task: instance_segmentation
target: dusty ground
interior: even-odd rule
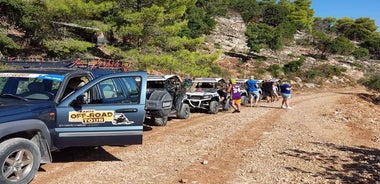
[[[122,147],[110,147],[70,149],[53,154],[54,163],[43,165],[31,184],[39,184],[62,183],[69,184],[76,183],[80,184],[107,183],[158,183],[167,184],[174,183],[209,184],[278,183],[380,183],[380,106],[367,101],[362,98],[367,92],[362,89],[341,89],[307,93],[295,92],[292,100],[293,110],[280,109],[280,101],[270,103],[262,102],[258,108],[243,107],[242,113],[238,114],[227,112],[222,112],[216,115],[197,113],[192,113],[190,119],[184,120],[173,119],[164,127],[147,127],[144,133],[144,144]]]

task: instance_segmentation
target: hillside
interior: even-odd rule
[[[235,12],[231,12],[225,17],[216,17],[217,24],[215,29],[212,34],[206,36],[206,41],[205,46],[208,50],[215,51],[219,49],[223,51],[223,54],[218,61],[219,65],[224,71],[224,77],[228,78],[231,77],[246,78],[250,75],[254,75],[258,78],[263,79],[273,78],[268,72],[258,74],[257,71],[258,68],[266,69],[273,64],[283,65],[290,61],[297,59],[299,57],[305,57],[305,62],[302,70],[306,70],[318,67],[319,65],[330,64],[336,66],[341,66],[347,69],[343,76],[334,76],[331,78],[323,79],[316,84],[304,82],[299,78],[293,82],[301,87],[321,87],[321,85],[332,87],[336,85],[343,86],[353,85],[368,72],[380,71],[380,61],[367,59],[363,60],[358,60],[351,56],[333,55],[329,55],[327,59],[318,59],[316,56],[321,52],[310,46],[299,45],[298,42],[307,39],[308,35],[302,32],[296,32],[294,43],[288,43],[282,50],[274,52],[268,49],[264,49],[259,53],[250,53],[249,49],[246,45],[247,38],[244,34],[246,29],[246,26],[239,13]],[[265,57],[264,61],[258,60]]]

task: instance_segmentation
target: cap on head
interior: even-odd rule
[[[232,78],[230,80],[231,84],[236,84],[236,79]]]

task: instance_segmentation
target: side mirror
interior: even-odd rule
[[[81,106],[88,103],[88,99],[87,95],[83,94],[81,95],[80,95],[70,104],[73,106]]]

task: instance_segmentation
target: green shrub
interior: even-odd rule
[[[268,70],[271,74],[273,77],[280,77],[281,75],[282,73],[283,75],[283,71],[281,67],[282,66],[280,66],[277,64],[272,64],[274,65],[270,65],[268,69]]]
[[[359,83],[364,85],[365,86],[369,89],[374,90],[378,92],[380,92],[380,73],[374,73],[376,74],[372,74],[363,78],[358,81]]]
[[[84,41],[77,40],[71,39],[67,39],[65,40],[50,40],[45,42],[44,45],[47,49],[49,53],[52,57],[57,57],[66,58],[71,56],[80,54],[84,53],[90,48],[91,48],[95,46],[95,44]]]
[[[312,80],[319,76],[321,76],[321,71],[316,69],[310,69],[312,70],[307,70],[303,75],[306,80]]]
[[[8,37],[4,34],[0,34],[0,49],[3,54],[7,55],[12,54],[12,52],[19,50],[20,48],[12,39]]]
[[[369,50],[365,48],[361,47],[358,47],[360,48],[356,48],[353,52],[352,54],[356,59],[360,59],[365,58],[369,56]]]
[[[339,66],[337,66],[329,64],[325,64],[318,66],[317,69],[318,70],[320,71],[322,76],[324,77],[341,76],[343,72],[347,71],[347,68]]]
[[[305,58],[300,58],[299,60],[291,61],[283,66],[283,70],[286,74],[295,73],[299,71],[300,71],[301,67],[303,64],[305,60]]]

